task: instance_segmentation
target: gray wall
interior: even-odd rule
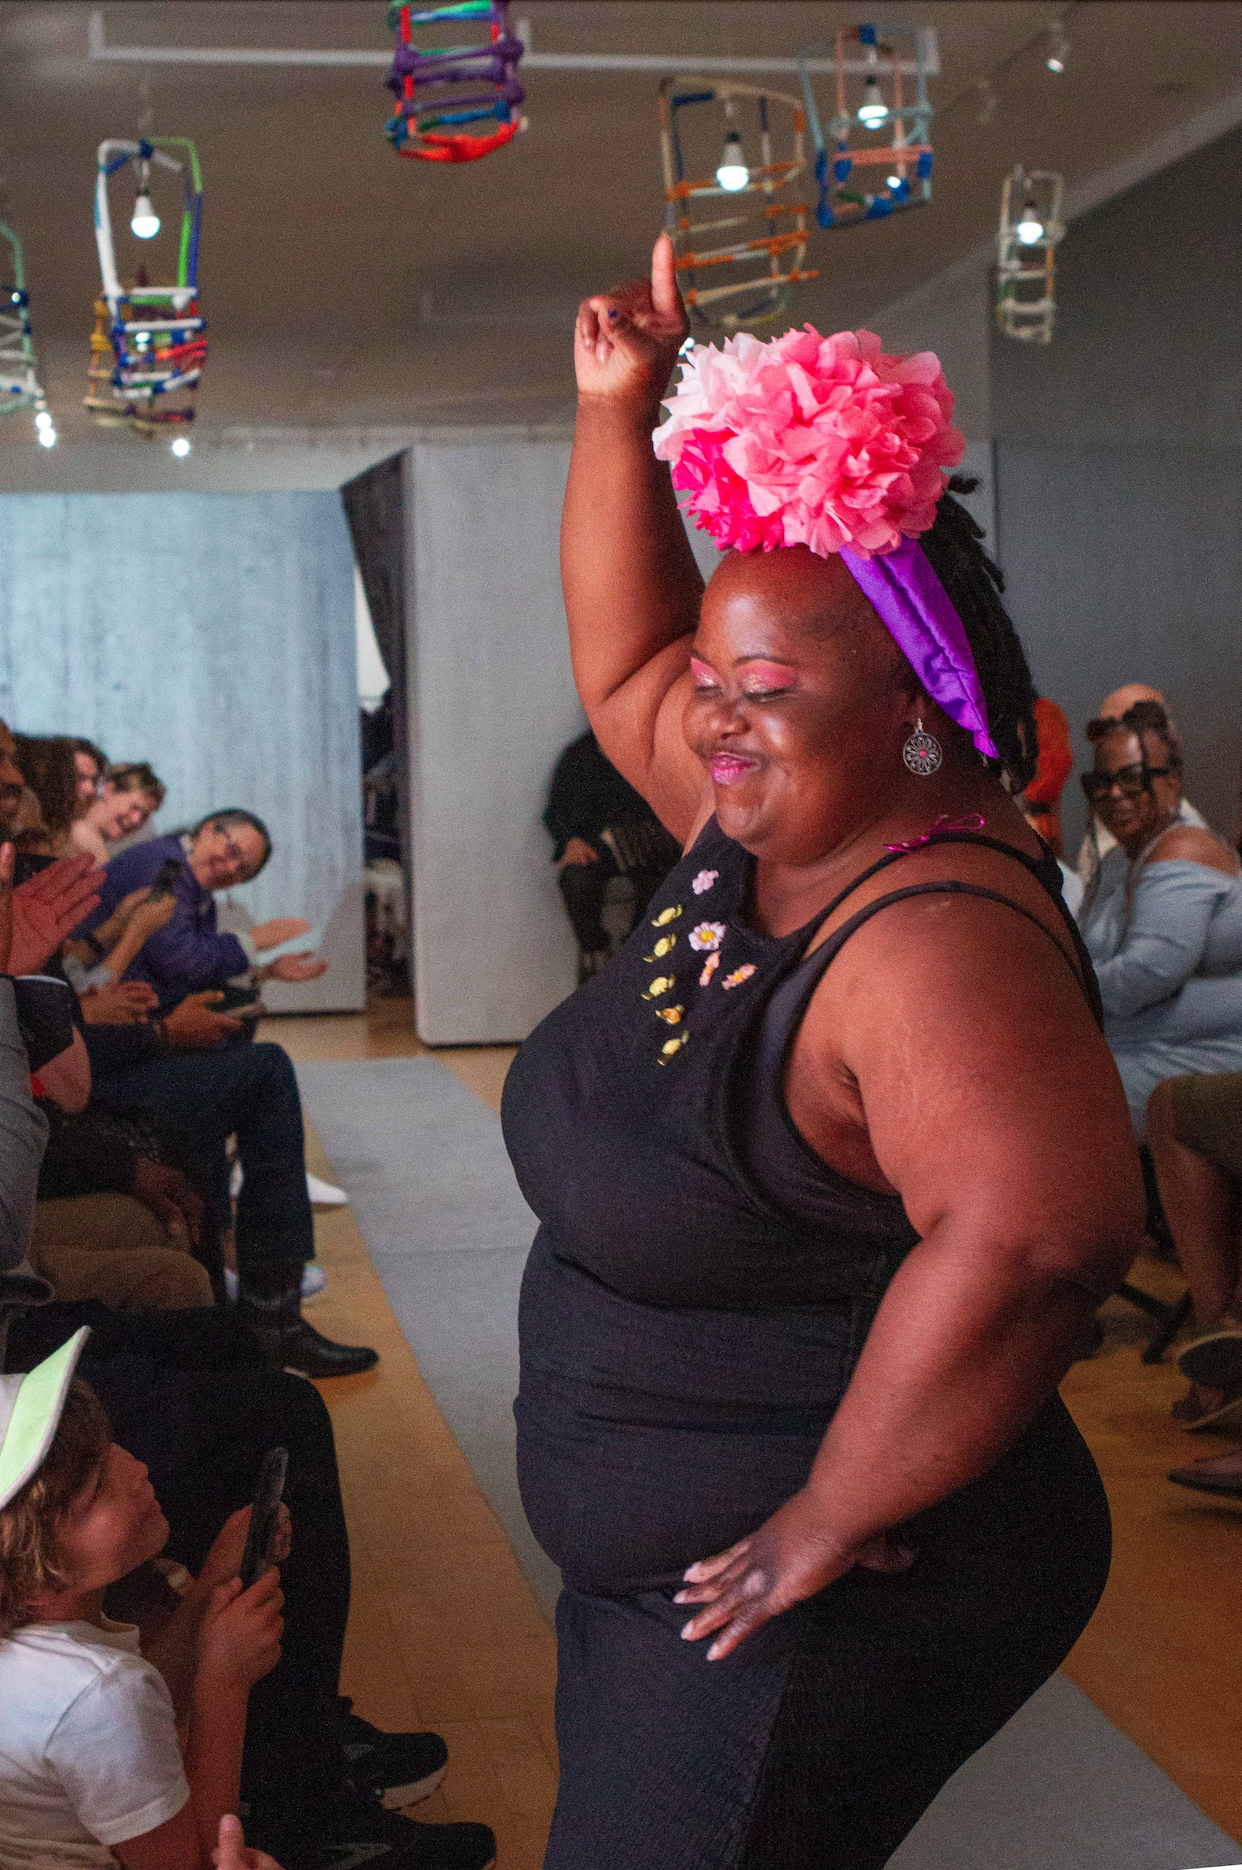
[[[355,664],[353,558],[338,494],[334,492],[254,495],[49,494],[0,496],[0,716],[29,733],[80,733],[97,740],[114,759],[148,758],[170,789],[157,824],[169,829],[227,803],[245,804],[269,822],[275,841],[274,857],[258,879],[233,894],[256,921],[275,914],[302,914],[326,933],[331,967],[322,982],[306,988],[269,987],[266,997],[275,1010],[360,1007],[363,993],[360,790]]]
[[[1242,329],[1236,284],[1242,273],[1242,219],[1234,208],[1242,135],[1236,131],[1073,222],[1058,251],[1057,329],[1049,348],[992,340],[992,411],[996,434],[1000,552],[1009,583],[1010,606],[1028,647],[1038,683],[1070,716],[1081,761],[1087,753],[1080,731],[1107,690],[1127,680],[1148,681],[1166,692],[1186,738],[1187,792],[1221,830],[1236,833],[1242,732],[1238,676],[1242,596]],[[1075,831],[1083,819],[1075,800],[1068,820]]]
[[[576,949],[556,884],[549,840],[540,820],[553,763],[562,747],[586,725],[573,686],[559,582],[558,523],[569,453],[567,439],[425,443],[409,451],[406,509],[411,527],[407,638],[411,728],[411,789],[414,919],[415,1014],[418,1033],[428,1044],[518,1041],[575,985]]]

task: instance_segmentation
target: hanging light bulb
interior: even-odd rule
[[[878,77],[873,71],[866,79],[864,97],[857,114],[860,122],[868,129],[876,129],[889,117],[889,110],[881,94]]]
[[[171,442],[171,452],[176,458],[183,459],[191,453],[191,444],[188,438],[184,436],[178,436]]]
[[[1016,225],[1015,232],[1018,239],[1022,244],[1029,246],[1037,244],[1044,238],[1045,228],[1032,195],[1028,193],[1024,202],[1021,218]]]
[[[1059,74],[1064,72],[1071,44],[1065,33],[1062,23],[1058,20],[1049,28],[1049,49],[1046,59],[1047,68],[1053,72]]]
[[[149,190],[149,162],[143,161],[140,166],[138,191],[130,224],[134,235],[143,240],[154,238],[160,230],[161,222],[152,202]]]
[[[903,178],[895,172],[886,177],[886,184],[888,188],[894,190],[898,189],[901,185]]]
[[[58,438],[55,428],[50,426],[40,427],[37,431],[37,437],[39,444],[45,448],[52,448],[56,443]]]
[[[53,427],[53,419],[49,411],[45,409],[39,409],[34,418],[36,429],[44,431]]]
[[[746,163],[740,137],[736,128],[730,128],[727,133],[722,158],[716,172],[716,181],[721,188],[729,192],[737,192],[746,188],[750,180],[750,172]]]

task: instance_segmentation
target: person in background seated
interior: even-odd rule
[[[1060,811],[1060,801],[1065,782],[1074,768],[1069,724],[1064,713],[1056,703],[1045,697],[1038,697],[1033,704],[1038,743],[1038,762],[1035,775],[1022,794],[1021,809],[1027,821],[1054,853],[1061,869],[1063,897],[1072,914],[1076,914],[1083,898],[1083,885],[1080,878],[1064,864]]]
[[[1141,683],[1125,684],[1106,696],[1100,704],[1096,719],[1117,721],[1138,702],[1153,702],[1162,708],[1175,735],[1178,731],[1165,697],[1160,691]],[[1094,813],[1089,816],[1088,827],[1080,846],[1076,869],[1085,887],[1090,885],[1103,859],[1117,844],[1099,814]],[[1178,816],[1182,822],[1206,830],[1206,821],[1185,796],[1179,799]]]
[[[47,832],[46,850],[38,853],[57,857],[70,852],[72,827],[76,819],[88,809],[80,793],[73,741],[66,736],[32,736],[20,734],[14,737],[17,764],[27,787],[38,801],[41,827]],[[25,825],[27,832],[37,828],[32,825]]]
[[[278,918],[259,925],[244,936],[218,932],[213,894],[254,879],[269,859],[272,847],[267,827],[252,812],[230,807],[208,815],[190,831],[147,840],[119,854],[109,864],[98,908],[76,934],[91,936],[133,890],[150,888],[165,861],[173,860],[180,866],[175,886],[176,909],[166,927],[147,940],[139,957],[130,964],[126,978],[145,981],[154,989],[161,1009],[169,1009],[190,994],[222,986],[251,968],[258,953],[305,933],[309,925],[300,918]],[[295,981],[313,980],[323,973],[327,964],[304,955],[284,955],[258,970],[258,977]]]
[[[237,1810],[249,1690],[279,1661],[282,1626],[279,1572],[274,1565],[246,1591],[237,1576],[249,1514],[228,1521],[159,1643],[158,1666],[141,1655],[137,1628],[108,1620],[102,1608],[106,1588],[163,1551],[170,1530],[142,1464],[113,1442],[106,1414],[92,1391],[72,1376],[89,1332],[81,1330],[30,1375],[0,1377],[0,1858],[7,1862],[143,1870],[207,1870],[222,1815]],[[184,1760],[178,1741],[178,1718],[188,1723]]]
[[[89,854],[102,866],[110,860],[110,847],[140,831],[159,808],[165,798],[165,787],[146,762],[126,765],[110,769],[99,793],[91,802],[84,816],[75,820],[70,834],[73,847]]]
[[[1180,815],[1182,760],[1180,744],[1162,705],[1140,700],[1117,722],[1105,719],[1088,725],[1096,762],[1083,781],[1088,801],[1118,845],[1105,856],[1078,918],[1094,964],[1105,1011],[1105,1033],[1122,1078],[1136,1135],[1143,1140],[1148,1098],[1162,1078],[1193,1073],[1242,1070],[1242,881],[1237,853],[1216,833],[1188,825]]]
[[[648,805],[607,760],[590,729],[564,749],[554,771],[543,821],[554,841],[553,861],[558,865],[558,882],[580,949],[580,981],[592,975],[608,958],[610,943],[601,916],[609,881],[622,874],[630,880],[634,895],[630,930],[638,923],[656,889],[680,857],[680,851]]]
[[[76,789],[78,797],[84,808],[100,795],[109,764],[106,755],[94,742],[82,737],[70,737],[69,745],[73,754],[76,778]]]

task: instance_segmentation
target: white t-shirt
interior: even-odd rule
[[[189,1800],[171,1698],[161,1675],[140,1656],[138,1631],[133,1626],[106,1622],[102,1628],[84,1621],[25,1625],[0,1642],[0,1870],[116,1870],[110,1847],[148,1833],[175,1815]]]

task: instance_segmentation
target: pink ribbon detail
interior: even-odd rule
[[[885,845],[885,850],[891,853],[909,853],[930,842],[937,834],[955,831],[983,831],[986,821],[979,813],[972,813],[958,818],[953,818],[946,814],[941,814],[929,829],[916,838],[905,842]]]

